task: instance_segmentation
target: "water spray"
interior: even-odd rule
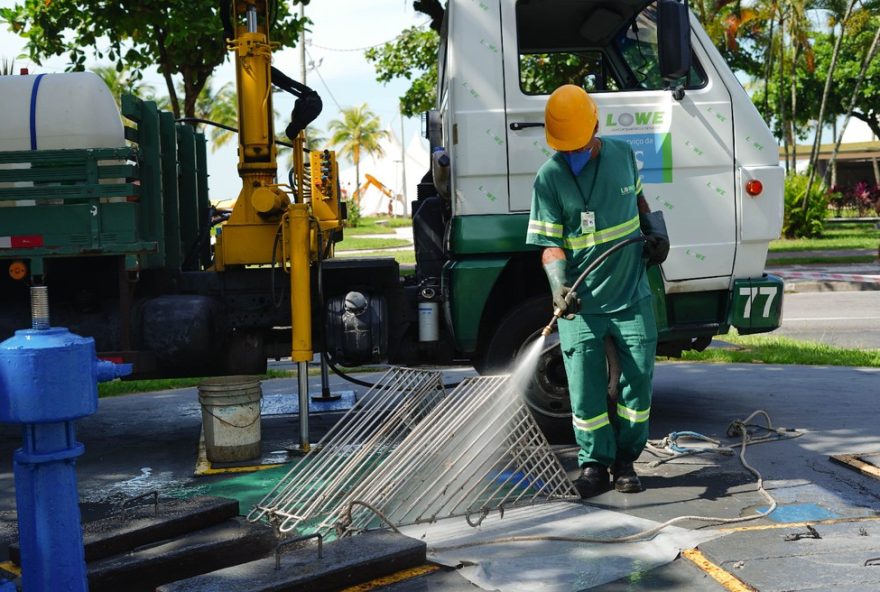
[[[556,307],[549,322],[541,332],[541,337],[547,337],[552,333],[558,319],[575,303],[577,298],[576,293],[577,288],[591,272],[595,270],[598,266],[601,263],[613,253],[628,245],[646,241],[646,237],[640,236],[625,240],[613,246],[603,253],[598,256],[578,277],[571,287],[565,299],[565,307]]]

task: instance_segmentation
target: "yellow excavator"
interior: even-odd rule
[[[359,204],[362,195],[371,185],[375,187],[389,199],[389,212],[391,212],[391,204],[400,198],[393,191],[371,174],[365,174],[365,181],[358,187],[353,196],[354,201]]]

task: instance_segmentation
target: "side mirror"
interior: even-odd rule
[[[443,147],[442,134],[442,129],[441,114],[439,110],[430,110],[425,113],[423,120],[425,127],[423,131],[423,136],[429,140],[430,150],[432,151],[439,147]]]
[[[689,14],[687,0],[659,0],[658,7],[658,40],[659,66],[661,74],[664,80],[671,81],[685,76],[691,68],[691,52]]]

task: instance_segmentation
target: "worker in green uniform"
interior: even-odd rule
[[[557,323],[569,387],[574,433],[580,449],[578,459],[582,471],[575,484],[582,497],[589,497],[609,489],[609,469],[615,490],[629,493],[643,490],[633,465],[647,442],[657,331],[646,273],[646,252],[649,262],[662,262],[669,247],[668,238],[663,245],[665,228],[652,228],[645,217],[650,211],[642,193],[642,186],[633,151],[627,142],[598,136],[598,109],[586,91],[575,85],[564,85],[552,93],[545,108],[545,131],[548,144],[557,151],[539,170],[535,180],[527,238],[529,244],[543,247],[542,262],[552,291],[554,307],[567,313]],[[615,412],[609,417],[605,338],[612,340],[621,366],[620,392]],[[610,255],[577,288],[576,298],[566,299],[575,280],[598,256],[616,244],[641,235],[643,225],[647,242],[629,245]]]

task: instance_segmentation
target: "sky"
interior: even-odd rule
[[[339,109],[366,103],[380,118],[384,127],[392,129],[397,137],[402,132],[397,100],[408,86],[404,81],[394,81],[386,85],[376,82],[375,68],[363,58],[363,49],[392,40],[405,28],[427,22],[428,16],[413,11],[410,0],[311,0],[304,10],[313,23],[306,37],[307,65],[306,84],[318,92],[323,101],[323,112],[312,126],[318,128],[326,138],[327,122],[339,117]],[[236,169],[237,157],[234,144],[209,154],[210,192],[213,202],[237,197],[229,192],[240,185]],[[15,58],[16,69],[27,66],[32,74],[64,71],[67,64],[66,56],[52,57],[39,66],[17,56],[25,53],[24,40],[8,31],[5,23],[0,23],[0,58]],[[301,65],[298,47],[273,54],[273,64],[292,78],[300,80]],[[284,123],[276,123],[279,133],[287,123],[294,101],[289,95],[275,94],[275,107]],[[235,78],[232,61],[226,61],[215,73],[214,89]],[[404,145],[420,132],[421,124],[418,117],[404,120]],[[144,79],[155,88],[158,94],[165,94],[165,83],[156,71],[144,72]],[[15,0],[0,0],[0,8],[15,5]],[[409,180],[421,176],[422,172],[407,172]],[[87,67],[100,64],[95,59],[87,61]]]

